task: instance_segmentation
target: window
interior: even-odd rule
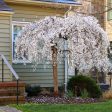
[[[107,13],[107,17],[108,21],[111,20],[112,20],[112,10],[109,9],[111,9],[112,7],[112,0],[108,0],[107,3],[108,1],[107,5],[109,10],[111,11],[108,11]]]
[[[28,25],[28,22],[13,22],[12,29],[12,59],[15,64],[16,62],[19,63],[23,63],[23,62],[22,58],[21,58],[17,60],[17,56],[15,50],[15,46],[16,48],[15,43],[17,36],[22,30],[27,23]],[[26,60],[28,63],[28,57],[25,53],[24,56],[27,60]]]
[[[110,46],[108,50],[108,56],[111,62],[112,62],[112,41],[110,41]]]
[[[110,49],[112,52],[112,41],[110,41]]]

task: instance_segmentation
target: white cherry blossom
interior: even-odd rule
[[[107,56],[108,55],[107,50],[109,46],[109,43],[108,38],[106,33],[101,27],[96,18],[91,16],[86,16],[79,14],[75,14],[74,16],[70,16],[65,18],[57,17],[51,16],[53,17],[46,17],[46,18],[39,21],[34,22],[27,25],[26,25],[24,29],[18,37],[16,44],[17,57],[24,57],[25,52],[28,56],[30,61],[34,63],[36,65],[40,63],[44,63],[49,61],[46,60],[51,60],[52,62],[52,53],[51,46],[55,46],[58,50],[58,63],[62,58],[63,60],[64,52],[64,42],[67,41],[68,43],[68,52],[69,64],[74,67],[75,67],[81,72],[88,72],[94,67],[95,67],[100,71],[107,72],[111,70],[111,65]]]

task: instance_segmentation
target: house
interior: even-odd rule
[[[45,17],[46,16],[64,16],[67,11],[68,13],[70,6],[71,6],[73,10],[77,10],[78,8],[83,6],[79,3],[81,2],[76,2],[73,0],[0,0],[0,53],[4,55],[13,67],[19,76],[21,81],[23,81],[27,84],[36,85],[43,87],[53,87],[53,75],[52,65],[48,64],[47,63],[45,67],[43,64],[39,64],[36,71],[33,70],[33,66],[30,62],[26,61],[26,65],[24,65],[22,60],[16,60],[15,57],[15,39],[17,35],[22,29],[24,26],[30,22],[36,21],[41,19]],[[111,24],[112,24],[111,20],[112,16],[112,12],[111,10],[108,12],[104,13],[104,11],[109,9],[104,7],[108,5],[111,8],[110,3],[112,3],[112,0],[91,0],[91,2],[89,2],[89,8],[90,6],[92,13],[93,11],[93,15],[97,17],[101,25],[107,32],[109,36],[110,41],[112,41],[112,34],[111,30],[112,28]],[[0,58],[0,79],[2,82],[2,73],[4,73],[4,80],[6,81],[10,81],[14,80],[13,76],[8,67],[4,64],[4,67]],[[65,66],[64,62],[58,65],[58,78],[59,86],[60,86],[64,85],[65,81]],[[73,12],[71,11],[67,14],[72,14]],[[4,68],[4,72],[2,69],[2,66]]]
[[[30,22],[36,21],[41,19],[45,17],[46,16],[64,16],[65,12],[66,13],[70,6],[75,9],[76,8],[80,6],[81,6],[81,4],[72,0],[5,0],[1,0],[0,9],[0,53],[4,54],[7,59],[12,65],[14,69],[17,73],[19,76],[21,81],[23,81],[27,84],[37,85],[43,87],[51,87],[53,86],[52,69],[52,65],[46,65],[46,69],[45,66],[41,64],[39,65],[38,66],[36,71],[33,70],[32,64],[27,61],[26,63],[28,64],[24,65],[22,60],[15,60],[15,39],[19,31],[20,32],[21,31],[25,24],[27,24]],[[59,84],[60,86],[64,84],[64,63],[58,65],[58,78]],[[5,64],[4,71],[5,80],[9,81],[13,80],[13,78],[9,70]]]
[[[53,86],[52,73],[52,65],[45,66],[41,64],[40,64],[35,72],[33,69],[32,64],[27,61],[27,63],[28,64],[24,65],[22,60],[15,60],[15,39],[19,31],[21,31],[25,24],[27,24],[30,22],[36,21],[41,19],[45,17],[46,16],[64,16],[64,14],[68,11],[70,6],[75,10],[81,6],[80,2],[75,2],[72,0],[3,0],[5,1],[1,0],[0,7],[0,53],[4,54],[5,56],[12,65],[15,70],[19,76],[21,80],[28,84],[37,85],[41,86],[42,87],[51,87]],[[91,0],[91,10],[93,10],[95,16],[98,18],[101,25],[107,32],[110,38],[110,42],[112,38],[111,31],[111,20],[110,22],[111,15],[111,11],[110,11],[107,13],[103,13],[104,10],[105,12],[105,5],[108,5],[110,0]],[[59,84],[60,86],[64,84],[64,78],[65,80],[64,71],[64,63],[58,65],[58,76]],[[13,78],[7,66],[4,67],[5,80],[9,81],[13,80]]]

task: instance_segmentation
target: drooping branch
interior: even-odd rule
[[[37,22],[31,23],[25,27],[23,31],[19,37],[18,35],[18,39],[16,43],[17,47],[17,57],[22,56],[23,58],[24,54],[24,51],[29,56],[29,60],[36,64],[38,64],[42,61],[44,63],[49,60],[53,61],[52,60],[52,56],[51,47],[52,44],[56,45],[57,51],[57,58],[58,62],[63,59],[64,53],[63,55],[64,43],[65,38],[68,44],[69,56],[69,64],[79,70],[79,72],[89,72],[89,70],[95,66],[99,71],[104,70],[102,71],[107,72],[111,70],[111,68],[108,57],[107,56],[107,48],[109,47],[109,43],[108,38],[106,33],[101,27],[98,22],[98,21],[95,17],[89,16],[85,16],[80,14],[76,14],[76,15],[64,18],[56,17],[47,17],[44,19]]]

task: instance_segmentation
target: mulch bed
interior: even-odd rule
[[[70,98],[64,97],[56,97],[42,96],[38,96],[36,97],[28,97],[26,98],[26,102],[31,103],[47,104],[78,104],[89,103],[93,103],[102,102],[105,100],[93,98],[86,98],[74,97]]]

